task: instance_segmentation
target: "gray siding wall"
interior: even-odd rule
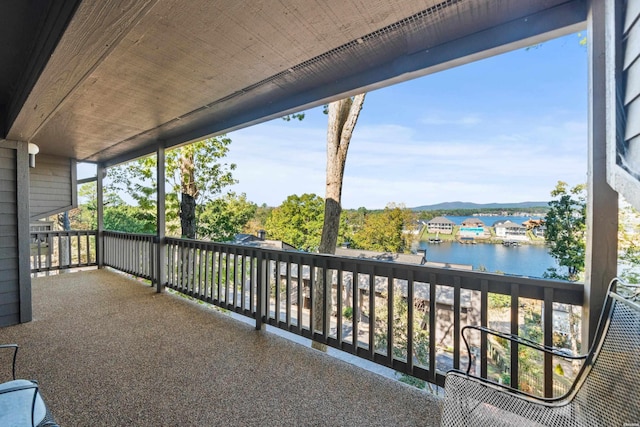
[[[36,155],[36,167],[30,170],[30,219],[33,220],[44,218],[51,215],[71,209],[77,205],[76,198],[75,165],[71,159],[56,156]]]
[[[624,137],[625,142],[630,150],[634,144],[640,144],[640,36],[640,2],[636,0],[631,0],[627,2],[627,7],[624,19],[624,23],[622,39],[626,41],[623,49],[624,60],[623,67],[625,87],[624,100],[624,104],[626,112],[626,127]]]
[[[19,257],[18,242],[17,195],[17,172],[16,163],[17,153],[15,149],[5,148],[0,145],[0,326],[4,326],[19,323],[20,315]]]

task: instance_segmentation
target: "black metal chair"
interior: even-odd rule
[[[460,371],[447,372],[442,421],[442,426],[555,426],[640,426],[640,302],[640,292],[636,290],[626,293],[624,298],[616,289],[617,278],[610,285],[605,306],[601,315],[596,338],[575,381],[570,389],[564,396],[556,398],[538,398],[507,386],[498,384]],[[493,333],[509,340],[559,356],[567,357],[555,349],[539,346],[520,338],[481,328],[474,327],[484,332]]]
[[[29,380],[20,379],[16,379],[15,372],[15,367],[18,348],[17,344],[0,345],[0,349],[13,349],[12,372],[13,379],[11,381],[0,383],[0,426],[19,426],[58,427],[43,400],[37,382]]]

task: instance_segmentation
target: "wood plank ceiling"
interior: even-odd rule
[[[22,106],[10,117],[7,139],[35,142],[43,152],[83,160],[113,163],[152,151],[158,142],[170,146],[235,129],[356,92],[400,81],[580,28],[586,18],[586,6],[583,0],[305,0],[246,0],[224,1],[196,0],[82,0],[50,58]]]

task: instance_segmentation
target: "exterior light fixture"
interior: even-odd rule
[[[30,143],[28,145],[29,163],[30,168],[35,168],[35,157],[39,152],[39,148],[36,144]]]

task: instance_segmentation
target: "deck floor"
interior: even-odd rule
[[[108,270],[95,270],[33,279],[33,322],[0,329],[0,343],[19,343],[17,370],[18,377],[38,380],[52,412],[61,426],[135,426],[240,425],[244,426],[285,425],[338,425],[361,426],[439,425],[440,407],[437,397],[375,374],[265,331],[256,331],[252,326],[198,304],[167,293],[158,294],[149,286]]]

